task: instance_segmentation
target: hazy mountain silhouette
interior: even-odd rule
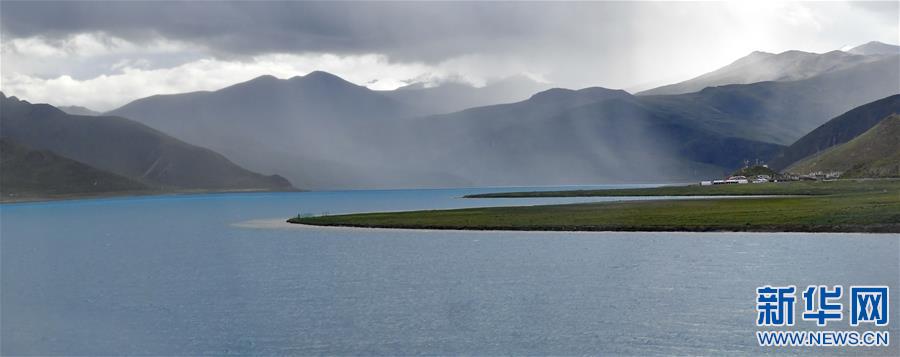
[[[875,126],[884,118],[896,113],[900,113],[900,95],[893,95],[855,108],[830,120],[804,136],[788,147],[771,161],[770,165],[773,169],[780,170],[784,169],[798,161],[816,155],[833,147],[850,141]]]
[[[265,176],[243,169],[213,151],[185,143],[144,125],[120,117],[69,115],[54,107],[46,104],[31,104],[13,97],[6,98],[1,92],[0,132],[4,137],[38,150],[49,150],[60,155],[115,174],[135,179],[156,188],[189,189],[292,189],[290,183],[280,176]]]
[[[695,92],[710,87],[734,84],[747,84],[766,81],[789,81],[805,79],[834,71],[846,69],[858,65],[878,60],[880,56],[866,56],[872,54],[884,54],[879,52],[883,50],[882,46],[871,45],[879,48],[870,50],[864,48],[870,44],[857,47],[861,49],[860,53],[851,52],[833,51],[821,54],[793,50],[777,54],[756,51],[726,66],[714,71],[686,81],[651,89],[637,94],[644,95],[678,94]]]
[[[517,102],[526,99],[536,92],[549,88],[549,85],[540,83],[523,76],[516,76],[503,79],[477,88],[467,84],[455,82],[447,82],[432,87],[428,87],[421,83],[413,84],[390,91],[379,91],[384,95],[403,103],[412,108],[413,114],[420,115],[442,114],[454,112],[469,108],[505,103]]]
[[[59,109],[68,114],[77,115],[96,116],[101,114],[101,112],[95,111],[85,107],[81,106],[56,106],[57,109]]]

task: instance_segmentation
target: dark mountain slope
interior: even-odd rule
[[[786,171],[803,174],[814,172],[843,172],[842,177],[849,178],[900,177],[900,115],[892,114],[879,122],[873,127],[849,141],[802,160],[790,166]]]
[[[849,141],[870,129],[877,124],[884,118],[895,113],[900,113],[900,95],[893,95],[855,108],[830,120],[801,138],[787,148],[769,163],[771,168],[781,170],[798,161]]]
[[[134,180],[94,168],[85,164],[60,156],[49,151],[34,150],[4,138],[0,138],[0,194],[3,200],[75,194],[97,194],[115,192],[128,192],[149,191],[149,187]]]
[[[146,126],[123,118],[104,116],[80,116],[67,114],[50,105],[29,103],[0,95],[2,110],[0,114],[0,132],[2,136],[39,150],[48,150],[97,168],[134,179],[150,185],[171,188],[210,189],[291,189],[290,183],[278,176],[265,176],[248,171],[234,164],[221,155],[207,149],[187,144]]]

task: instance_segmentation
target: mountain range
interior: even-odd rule
[[[854,108],[875,101],[857,111],[872,111],[872,118],[885,118],[880,99],[900,93],[900,57],[889,44],[869,43],[846,52],[836,51],[820,54],[790,51],[779,54],[754,53],[730,65],[680,85],[680,90],[699,90],[678,94],[652,94],[674,90],[670,85],[634,95],[624,91],[595,87],[576,90],[553,88],[525,95],[545,85],[523,78],[512,78],[480,88],[450,82],[437,86],[413,85],[392,91],[374,91],[321,71],[286,79],[264,76],[217,90],[155,96],[139,99],[99,116],[68,115],[52,107],[3,97],[3,136],[38,150],[44,150],[155,187],[222,189],[289,189],[291,184],[279,176],[263,176],[254,172],[283,175],[302,188],[434,187],[439,186],[576,184],[603,182],[651,182],[688,180],[720,176],[742,165],[745,160],[772,160],[773,167],[784,167],[826,147],[809,131]],[[847,135],[831,142],[831,146],[850,140],[876,124],[871,118],[840,126]]]
[[[900,46],[895,46],[873,41],[853,48],[845,52],[836,50],[821,54],[793,50],[784,52],[778,54],[756,51],[726,66],[714,71],[683,82],[663,86],[638,93],[640,95],[680,94],[695,92],[705,88],[733,84],[745,84],[768,81],[791,81],[805,79],[826,73],[852,67],[864,63],[878,60],[882,56],[893,56],[900,55]]]
[[[266,76],[215,91],[148,97],[128,104],[109,113],[130,118],[189,142],[210,148],[254,171],[280,173],[303,188],[450,186],[468,185],[580,183],[601,181],[670,180],[722,174],[739,166],[745,160],[768,160],[797,139],[842,112],[898,92],[900,56],[836,53],[774,56],[795,64],[783,68],[804,68],[842,58],[841,65],[818,66],[797,79],[708,87],[697,92],[674,95],[637,95],[600,88],[544,90],[523,101],[472,108],[448,114],[422,115],[428,105],[416,107],[414,96],[396,93],[429,90],[409,88],[388,93],[370,90],[321,71],[306,76],[282,79]],[[439,98],[445,88],[417,96]],[[431,107],[432,114],[448,109]],[[453,91],[464,92],[466,88],[456,87]]]

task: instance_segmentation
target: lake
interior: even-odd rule
[[[623,198],[461,199],[462,194],[523,190],[519,188],[481,189],[400,190],[184,195],[101,199],[0,205],[0,244],[2,284],[0,307],[2,355],[202,355],[407,355],[490,354],[570,355],[597,354],[634,355],[663,354],[698,355],[781,353],[900,355],[897,342],[886,348],[815,348],[777,349],[756,346],[756,288],[765,285],[888,285],[891,289],[891,335],[900,338],[900,234],[519,232],[428,231],[287,226],[277,223],[294,215],[597,201]],[[850,329],[846,320],[830,324],[827,329]],[[814,323],[798,322],[804,328],[816,330]]]

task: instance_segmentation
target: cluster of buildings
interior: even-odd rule
[[[699,185],[704,186],[726,184],[738,184],[761,183],[765,183],[773,181],[772,177],[769,175],[757,175],[749,177],[741,175],[736,175],[734,176],[730,176],[725,179],[705,181],[701,181]]]
[[[823,171],[811,172],[805,175],[801,175],[790,173],[779,173],[768,168],[768,165],[762,164],[757,160],[756,165],[751,167],[749,161],[745,161],[745,167],[724,179],[701,181],[699,185],[704,186],[731,184],[744,184],[773,182],[790,181],[827,181],[837,179],[841,176],[842,172],[836,171]]]
[[[816,171],[803,175],[787,172],[781,173],[769,168],[767,164],[756,159],[755,164],[751,165],[751,160],[744,160],[744,167],[724,179],[720,179],[704,181],[700,181],[700,186],[707,186],[729,184],[743,184],[775,182],[792,181],[828,181],[840,178],[843,172],[831,170],[832,171]]]

